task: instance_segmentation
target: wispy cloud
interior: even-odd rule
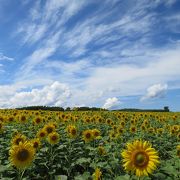
[[[179,68],[180,47],[178,39],[172,35],[179,33],[178,22],[179,15],[177,12],[169,14],[165,12],[160,12],[159,9],[167,8],[167,12],[178,2],[174,0],[158,0],[154,1],[148,0],[137,0],[133,2],[130,0],[125,1],[113,0],[114,1],[106,0],[102,2],[93,0],[89,1],[63,0],[30,1],[28,0],[23,5],[27,11],[27,16],[22,17],[17,23],[16,36],[18,40],[21,52],[18,51],[17,67],[12,77],[15,88],[13,95],[8,96],[14,104],[20,105],[20,101],[15,103],[17,97],[23,98],[31,96],[32,100],[33,89],[37,89],[37,96],[41,96],[40,92],[44,92],[44,88],[50,87],[54,82],[63,83],[70,89],[71,96],[67,96],[66,103],[70,105],[76,105],[80,104],[87,105],[99,105],[101,108],[109,97],[115,97],[118,99],[124,96],[143,96],[146,92],[147,88],[154,84],[168,84],[170,89],[176,88],[180,88],[179,75]],[[0,61],[2,55],[6,60],[12,59],[0,53]],[[176,81],[176,87],[172,84]],[[37,104],[35,100],[33,102]],[[52,102],[56,103],[56,100]]]
[[[0,53],[0,62],[1,60],[8,61],[13,61],[14,59],[15,58],[9,57],[7,56],[2,53]]]

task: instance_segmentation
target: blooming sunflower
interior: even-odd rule
[[[96,129],[93,129],[92,131],[93,137],[96,139],[99,135],[100,137],[100,130]]]
[[[11,139],[11,144],[14,145],[19,145],[20,142],[25,142],[26,140],[26,136],[22,134],[18,133],[13,137],[12,141]]]
[[[77,135],[77,130],[75,126],[72,126],[70,130],[69,134],[71,138],[75,138]]]
[[[41,139],[44,139],[45,138],[47,134],[45,130],[44,129],[40,129],[37,133],[37,137]]]
[[[92,130],[87,130],[83,131],[83,139],[86,143],[92,141],[93,139],[93,137]]]
[[[25,115],[21,115],[19,118],[19,122],[22,123],[26,123],[27,121],[27,119]]]
[[[42,118],[40,117],[36,117],[33,121],[35,125],[37,125],[41,124],[42,120]]]
[[[152,171],[156,169],[156,165],[160,163],[157,151],[155,150],[149,142],[140,140],[135,140],[135,141],[131,143],[127,143],[127,149],[123,150],[123,151],[121,154],[123,158],[123,166],[127,171],[131,171],[136,173],[136,176],[147,176],[152,173]]]
[[[49,123],[45,125],[43,129],[48,133],[46,134],[49,134],[53,132],[54,130],[55,132],[55,128],[54,124],[50,123]]]
[[[19,169],[25,169],[29,166],[30,166],[32,162],[34,159],[35,152],[34,148],[33,148],[31,143],[27,141],[23,142],[25,143],[20,142],[19,145],[12,145],[12,146],[9,151],[10,158],[9,156],[9,158],[12,165]]]
[[[57,132],[53,132],[49,134],[47,138],[48,142],[51,144],[57,144],[59,141],[59,134]]]
[[[36,139],[32,139],[31,142],[32,145],[35,150],[39,149],[41,145],[41,142],[39,138],[34,138]]]
[[[131,126],[130,128],[130,132],[133,133],[135,133],[137,130],[135,126]]]

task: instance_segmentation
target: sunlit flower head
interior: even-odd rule
[[[159,157],[157,152],[152,146],[149,142],[140,140],[135,140],[135,141],[131,143],[127,143],[127,149],[123,150],[123,151],[121,154],[123,158],[123,167],[124,167],[126,171],[130,171],[135,172],[136,176],[148,176],[148,174],[152,174],[153,170],[155,170],[157,165],[157,164],[161,163],[159,161]]]

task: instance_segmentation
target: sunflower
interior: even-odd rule
[[[34,160],[35,152],[34,148],[33,148],[31,143],[27,141],[23,143],[21,142],[20,141],[19,145],[12,145],[12,146],[9,151],[10,158],[9,156],[9,158],[12,165],[19,169],[25,169],[29,166],[30,166],[33,160]]]
[[[135,140],[134,142],[130,143],[127,144],[127,149],[123,150],[123,151],[121,154],[123,158],[123,167],[128,171],[132,171],[136,173],[136,176],[148,176],[148,174],[152,174],[152,171],[156,169],[156,165],[160,163],[157,151],[154,149],[150,143],[146,141],[142,142],[142,140]]]
[[[137,131],[135,126],[131,126],[130,128],[130,132],[133,133],[135,133]]]
[[[120,126],[119,128],[118,126],[117,133],[122,134],[124,131],[123,127]]]
[[[0,121],[0,132],[3,132],[4,130],[3,122],[2,124]]]
[[[40,129],[37,133],[37,137],[41,139],[43,139],[47,136],[47,132],[43,129]]]
[[[106,154],[106,150],[105,149],[103,146],[98,146],[98,151],[99,155],[103,156],[104,155]]]
[[[71,126],[69,133],[69,134],[71,138],[75,138],[77,135],[77,130],[75,126]]]
[[[57,132],[53,132],[49,134],[47,138],[48,142],[51,144],[57,144],[59,141],[59,134]]]
[[[18,133],[13,137],[12,141],[11,139],[11,144],[14,145],[19,145],[20,142],[23,142],[23,144],[26,140],[26,136],[22,134]]]
[[[120,134],[117,133],[113,131],[111,131],[109,135],[111,141],[112,140],[116,140],[119,136]]]
[[[92,130],[87,130],[83,131],[83,139],[86,143],[92,141],[93,139],[93,137]]]
[[[32,139],[31,142],[32,145],[35,150],[39,149],[41,145],[41,142],[39,138],[34,138],[36,139]]]
[[[41,124],[42,120],[42,118],[40,117],[36,117],[33,121],[35,125],[37,125]]]
[[[125,121],[121,121],[120,124],[123,128],[125,125]]]
[[[43,129],[48,133],[46,134],[49,134],[55,131],[55,127],[53,123],[48,123],[50,124],[46,124]]]
[[[93,176],[93,180],[101,180],[102,173],[99,168],[96,168],[95,171],[92,176]]]
[[[19,118],[19,122],[22,123],[26,123],[27,121],[27,119],[25,115],[21,115]]]
[[[100,131],[97,129],[93,129],[92,132],[93,136],[95,139],[100,136]]]
[[[146,125],[144,124],[141,125],[141,130],[144,131],[146,131]]]
[[[112,121],[109,117],[107,120],[106,118],[106,123],[109,125],[111,125]]]
[[[179,142],[180,140],[180,131],[177,135],[177,138]]]

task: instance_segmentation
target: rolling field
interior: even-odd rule
[[[7,110],[0,110],[0,179],[57,179],[84,180],[88,179],[99,180],[131,180],[135,179],[148,180],[176,180],[180,179],[180,113],[175,113],[171,112],[165,113],[135,112],[101,111],[96,112],[86,111],[73,111],[65,112],[43,111]]]

